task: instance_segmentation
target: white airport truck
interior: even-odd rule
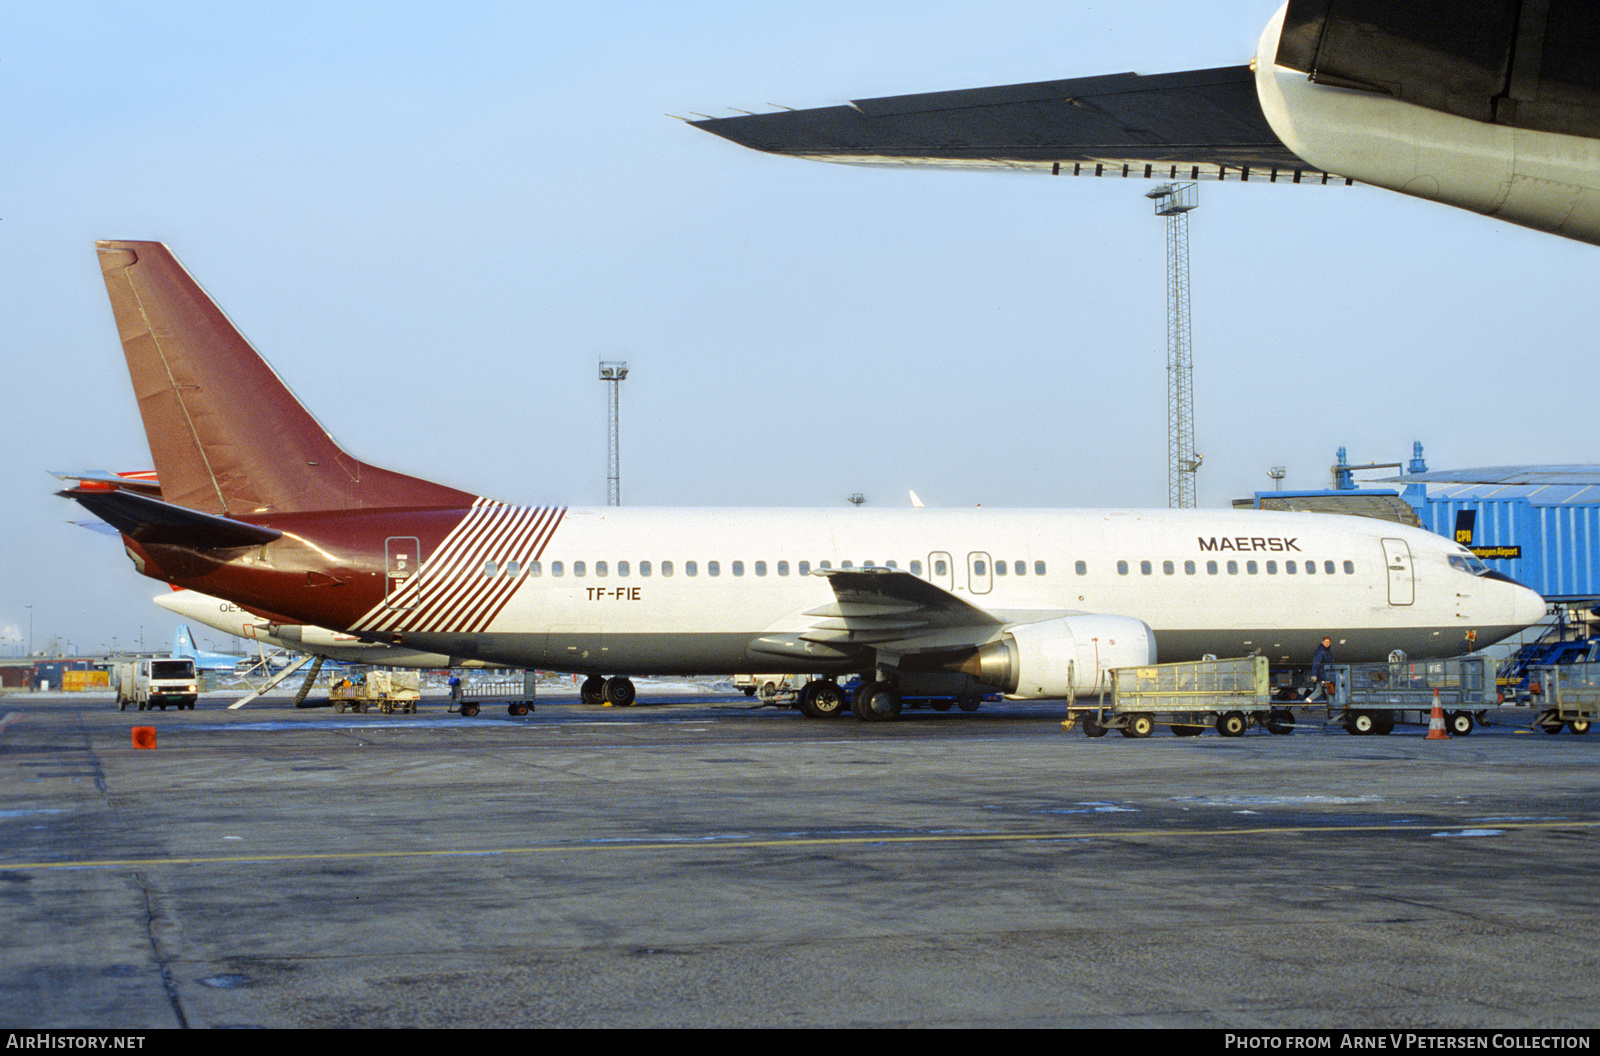
[[[194,660],[187,657],[159,656],[118,661],[112,672],[119,710],[125,710],[132,703],[140,712],[157,708],[165,711],[169,705],[182,709],[193,710],[198,697],[199,687]]]

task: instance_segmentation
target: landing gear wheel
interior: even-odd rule
[[[1218,734],[1225,737],[1242,737],[1248,727],[1248,722],[1244,714],[1239,712],[1228,712],[1218,716],[1216,726]]]
[[[1097,714],[1093,712],[1086,712],[1082,719],[1082,729],[1086,736],[1093,738],[1103,737],[1107,731],[1106,727],[1102,725]]]
[[[899,694],[890,683],[881,681],[863,684],[852,696],[852,710],[860,720],[872,722],[889,721],[898,718],[901,710],[901,700]]]
[[[1268,732],[1275,735],[1291,735],[1294,731],[1294,717],[1292,711],[1286,708],[1274,708],[1269,714],[1267,725]]]
[[[1129,716],[1126,725],[1119,730],[1123,736],[1136,739],[1150,738],[1155,724],[1151,715],[1143,713],[1138,713]]]
[[[837,683],[830,680],[822,680],[809,684],[815,687],[810,698],[810,711],[806,712],[809,717],[820,718],[834,718],[842,714],[846,708],[845,696],[842,689]]]
[[[1570,720],[1567,725],[1570,731],[1576,735],[1584,735],[1588,733],[1590,729],[1590,720]]]
[[[1445,724],[1447,732],[1454,736],[1467,736],[1472,732],[1474,725],[1472,717],[1469,713],[1461,712],[1452,712],[1445,715]]]
[[[604,702],[617,706],[632,706],[636,698],[636,690],[631,680],[625,677],[618,676],[609,679],[604,682],[603,692]]]
[[[597,705],[604,703],[605,679],[597,675],[593,675],[584,680],[580,688],[580,698],[584,704]]]

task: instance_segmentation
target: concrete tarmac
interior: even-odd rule
[[[0,698],[0,891],[8,933],[0,976],[0,1019],[8,1028],[335,1027],[1021,1026],[1307,1028],[1593,1028],[1600,943],[1595,882],[1600,859],[1600,737],[1528,731],[1526,710],[1451,742],[1427,741],[1415,726],[1381,737],[1300,728],[1293,736],[1089,738],[1060,729],[1060,707],[987,704],[978,714],[909,712],[901,722],[811,721],[733,696],[610,710],[549,700],[521,719],[494,708],[467,720],[426,699],[419,715],[359,715],[294,709],[280,696],[231,713],[214,693],[193,712],[119,713],[105,697],[12,695]],[[132,748],[134,725],[156,728],[156,749]]]

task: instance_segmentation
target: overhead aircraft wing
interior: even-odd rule
[[[81,487],[57,492],[60,496],[73,499],[121,533],[143,543],[170,544],[199,549],[217,549],[265,544],[282,536],[279,531],[196,511],[122,489]]]
[[[1045,169],[1056,174],[1178,179],[1325,179],[1325,174],[1290,151],[1270,128],[1258,100],[1253,72],[1247,65],[1146,76],[1131,73],[852,101],[851,105],[706,119],[689,123],[752,149],[815,160],[868,165]]]

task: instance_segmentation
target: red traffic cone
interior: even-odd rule
[[[1427,734],[1425,739],[1434,740],[1449,740],[1450,736],[1446,728],[1438,691],[1436,688],[1433,693],[1433,705]]]
[[[157,742],[155,727],[137,726],[132,728],[131,733],[132,747],[136,749],[155,749]]]

